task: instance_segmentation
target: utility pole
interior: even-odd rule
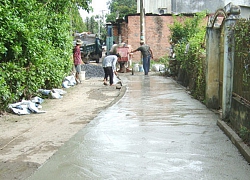
[[[100,33],[101,26],[100,22],[101,20],[100,15],[98,15],[98,37],[100,40],[100,34],[101,32]]]
[[[145,11],[143,1],[145,0],[140,0],[140,40],[145,42]]]
[[[104,13],[106,10],[101,10],[102,14],[102,22],[104,23],[105,22]]]
[[[105,10],[101,10],[100,13],[101,11],[101,15],[99,12],[98,19],[98,34],[99,40],[101,37],[102,31],[102,27],[104,23],[105,19],[104,18],[104,11],[107,11]]]

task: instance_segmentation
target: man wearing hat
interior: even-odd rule
[[[142,45],[135,50],[130,52],[133,53],[137,51],[141,51],[141,52],[143,59],[143,67],[145,75],[148,75],[149,70],[150,66],[150,58],[152,57],[153,60],[153,53],[150,47],[143,42],[145,41],[140,41],[140,45]]]
[[[74,48],[73,52],[73,56],[74,64],[76,72],[75,77],[77,84],[81,83],[80,78],[81,68],[81,64],[83,63],[81,58],[81,54],[80,47],[81,46],[83,42],[82,43],[81,39],[77,39],[75,48]]]

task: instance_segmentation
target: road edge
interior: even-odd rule
[[[225,122],[221,120],[217,120],[217,124],[222,131],[226,134],[231,141],[237,148],[244,158],[245,158],[248,163],[250,163],[250,147],[246,145],[243,141],[238,135],[235,131],[232,130],[230,126],[228,126]]]

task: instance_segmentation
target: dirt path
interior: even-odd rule
[[[35,170],[55,153],[62,144],[67,141],[81,129],[101,111],[109,106],[121,97],[124,86],[121,91],[114,86],[103,86],[101,78],[91,78],[78,85],[68,89],[66,89],[67,92],[62,99],[47,99],[42,105],[46,113],[40,114],[35,114],[20,116],[10,114],[0,117],[0,150],[1,154],[0,173],[0,179],[7,180],[25,179],[31,175]]]

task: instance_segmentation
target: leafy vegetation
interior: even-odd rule
[[[189,81],[187,85],[190,89],[193,96],[200,100],[204,100],[205,90],[205,83],[204,64],[205,50],[203,47],[206,29],[203,25],[203,21],[206,15],[205,11],[200,13],[197,13],[194,17],[190,18],[178,17],[175,16],[173,25],[170,26],[170,31],[171,33],[170,40],[174,47],[174,50],[176,55],[176,59],[179,63],[181,68],[187,75]]]
[[[90,17],[86,17],[85,20],[86,28],[87,30],[85,31],[90,32],[93,34],[98,34],[98,36],[100,32],[100,39],[102,39],[102,40],[106,38],[106,25],[104,23],[103,16],[99,14],[98,15],[94,15]]]
[[[136,1],[132,0],[110,0],[107,4],[109,7],[110,14],[106,15],[106,22],[115,22],[118,17],[120,18],[124,18],[124,16],[129,14],[136,13],[137,7]],[[86,17],[85,19],[86,31],[96,34],[100,33],[100,38],[105,41],[106,37],[106,28],[104,20],[104,15],[102,14],[98,14],[90,17]]]
[[[242,97],[242,99],[241,97],[242,102],[246,102],[245,105],[249,105],[250,97],[249,90],[250,92],[250,19],[239,19],[234,26],[232,26],[234,40],[235,44],[234,43],[235,48],[234,71],[234,79],[233,92],[237,94]],[[250,145],[250,126],[249,121],[246,121],[250,118],[246,118],[245,123],[241,122],[240,125],[239,131],[239,135],[243,140],[243,141],[249,145]],[[242,125],[245,124],[245,126]]]
[[[238,67],[242,70],[238,72],[235,72],[234,76],[236,78],[234,91],[239,94],[245,98],[249,101],[250,101],[250,95],[247,93],[242,93],[242,91],[250,91],[250,20],[248,19],[240,19],[233,28],[234,32],[235,46],[235,53],[237,61],[235,63],[236,67]]]
[[[88,10],[88,4],[90,0],[60,0],[56,1],[34,0],[25,1],[21,0],[6,0],[0,3],[0,89],[0,111],[5,110],[8,104],[18,101],[24,98],[28,99],[35,95],[39,88],[50,89],[54,87],[60,87],[62,81],[65,76],[68,75],[72,67],[72,29],[73,31],[72,17],[79,17],[73,9],[77,9],[80,7]]]
[[[137,12],[137,4],[135,0],[110,0],[108,3],[110,12],[108,16],[106,21],[109,22],[116,22],[114,21],[118,18],[123,18],[127,15],[129,14],[133,14]]]
[[[71,28],[73,29],[70,29],[74,32],[87,32],[87,26],[85,22],[83,20],[77,8],[72,8],[71,11],[71,24],[72,22]]]
[[[242,139],[242,140],[246,142],[249,141],[250,131],[247,127],[243,126],[242,125],[239,131],[239,135]]]

